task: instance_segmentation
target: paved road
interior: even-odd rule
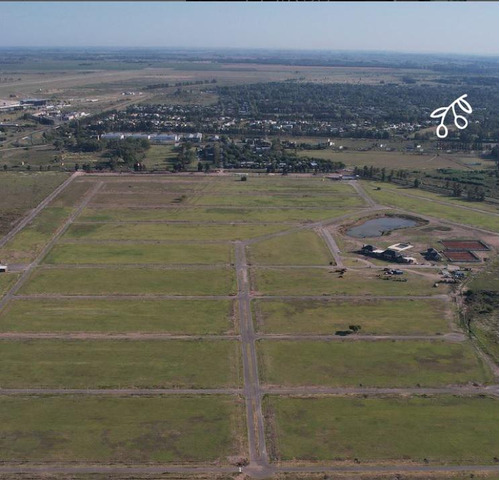
[[[323,238],[333,257],[338,268],[345,268],[340,254],[341,253],[339,248],[330,232],[325,228],[320,228],[319,232]]]
[[[13,229],[0,240],[0,248],[2,247],[35,218],[36,215],[43,209],[77,177],[83,174],[80,172],[74,172],[74,173],[46,197],[40,204],[28,213]]]

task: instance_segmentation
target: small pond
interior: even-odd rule
[[[385,233],[398,229],[417,226],[417,221],[401,217],[394,217],[382,217],[369,220],[360,225],[352,228],[347,231],[348,235],[359,238],[382,236]]]

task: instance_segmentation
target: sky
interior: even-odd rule
[[[475,54],[498,55],[499,39],[498,25],[499,11],[498,2],[288,2],[236,2],[232,3],[216,2],[48,2],[0,2],[0,46],[75,46],[180,47],[300,49],[348,50]]]

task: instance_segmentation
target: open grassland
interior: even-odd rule
[[[385,280],[376,277],[377,273],[372,271],[348,271],[342,278],[336,273],[329,269],[299,268],[295,269],[279,268],[253,268],[252,272],[253,280],[253,288],[261,294],[278,295],[290,295],[294,296],[307,295],[337,294],[348,295],[428,295],[446,292],[445,287],[433,288],[433,283],[431,279],[408,272],[405,273],[406,282],[397,281],[393,279]]]
[[[80,294],[97,295],[113,294],[122,295],[132,294],[183,295],[227,295],[235,293],[234,270],[227,268],[199,269],[179,269],[115,268],[110,267],[105,269],[97,268],[86,268],[70,269],[62,268],[40,269],[36,271],[22,288],[22,293],[29,294],[61,294],[76,295]]]
[[[341,471],[335,472],[335,480],[394,480],[399,477],[399,480],[469,480],[472,478],[478,480],[498,480],[498,474],[482,468],[478,470],[463,470],[458,472],[450,471],[433,471],[429,472],[423,471],[415,471],[400,473],[394,471],[387,473],[370,471],[366,472],[357,472]],[[273,475],[272,480],[325,480],[325,473],[316,473],[302,472],[298,473],[284,472]],[[88,480],[87,479],[73,478],[66,480]],[[54,480],[50,478],[43,480]],[[21,476],[21,480],[24,480]]]
[[[44,262],[50,264],[181,264],[224,264],[231,263],[232,257],[232,250],[230,244],[155,244],[145,245],[123,244],[101,244],[97,245],[85,244],[61,244],[55,246],[45,258]]]
[[[173,462],[177,463],[194,462],[227,462],[226,456],[241,454],[245,444],[243,404],[238,397],[216,396],[184,397],[87,397],[83,396],[5,397],[0,398],[0,447],[3,459],[9,461],[126,463]]]
[[[47,207],[31,222],[0,249],[0,258],[9,263],[26,263],[35,259],[57,230],[71,214],[71,208],[67,207]]]
[[[217,225],[201,225],[148,223],[106,224],[83,224],[73,223],[61,240],[80,240],[84,241],[91,240],[125,240],[140,241],[163,240],[176,241],[180,240],[199,241],[227,241],[248,239],[281,231],[287,228],[286,226],[272,225],[243,225],[239,224]]]
[[[466,384],[470,382],[487,383],[493,380],[492,374],[468,344],[456,344],[440,341],[375,341],[371,342],[359,341],[311,341],[259,340],[258,345],[261,361],[261,374],[264,384],[295,386],[299,385],[352,386],[395,387],[434,386],[454,384]]]
[[[249,247],[249,256],[250,262],[254,264],[287,265],[326,265],[330,262],[333,262],[333,258],[330,253],[325,243],[321,237],[313,231],[301,231],[273,238],[253,244]]]
[[[459,208],[455,205],[445,205],[426,200],[419,198],[412,198],[398,194],[397,189],[396,191],[391,188],[385,188],[386,183],[369,183],[367,190],[368,193],[376,202],[396,207],[416,213],[430,216],[462,224],[478,227],[497,232],[499,227],[498,220],[498,216],[486,212],[482,213],[464,208]],[[376,187],[381,187],[381,190],[376,190]]]
[[[6,234],[23,215],[29,210],[35,207],[68,177],[68,173],[44,172],[31,173],[19,172],[14,173],[8,172],[2,172],[0,175],[0,211],[2,212],[0,216],[0,236]]]
[[[342,207],[329,209],[324,208],[318,209],[282,208],[267,209],[249,208],[199,207],[195,208],[142,209],[126,208],[100,209],[85,209],[79,219],[80,221],[102,222],[125,221],[168,221],[172,220],[181,221],[201,221],[206,222],[215,221],[231,223],[232,222],[310,222],[333,218],[352,212],[352,209]]]
[[[122,299],[118,300],[104,299],[83,300],[79,299],[37,300],[17,300],[10,302],[0,316],[0,332],[81,332],[118,333],[135,332],[204,335],[234,333],[235,323],[233,318],[235,314],[233,302],[226,300],[160,300],[156,299],[142,300]]]
[[[273,458],[279,460],[332,461],[353,461],[357,458],[360,463],[424,463],[425,458],[431,465],[446,464],[493,464],[498,451],[498,438],[497,434],[498,416],[497,399],[488,397],[457,397],[453,396],[364,398],[358,397],[318,397],[300,398],[271,396],[264,399],[265,412],[272,418],[272,427],[268,432]]]
[[[51,202],[50,206],[63,207],[73,207],[77,205],[83,198],[86,193],[95,185],[96,181],[95,180],[89,180],[84,177],[79,177],[78,179],[74,180]]]
[[[143,161],[143,162],[149,170],[159,169],[160,170],[164,170],[168,168],[176,162],[178,154],[172,149],[174,149],[173,145],[151,145],[149,149],[145,151],[146,156]]]
[[[240,351],[238,342],[231,340],[140,340],[38,340],[34,341],[2,341],[0,352],[2,368],[0,374],[0,384],[4,388],[136,388],[202,388],[237,387],[240,383]]]
[[[263,300],[257,300],[253,302],[257,330],[266,333],[303,334],[332,334],[338,331],[346,331],[350,325],[359,325],[361,334],[426,334],[443,333],[448,331],[447,304],[440,300],[406,300],[365,300],[335,301],[295,300],[285,301]]]
[[[355,194],[345,195],[313,195],[306,193],[296,193],[293,195],[264,195],[242,195],[244,194],[219,196],[201,195],[191,202],[196,205],[209,206],[232,206],[255,207],[321,207],[330,208],[343,207],[341,208],[363,206],[363,202],[361,198]]]

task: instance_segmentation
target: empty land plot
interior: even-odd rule
[[[61,240],[127,240],[138,241],[165,240],[174,241],[178,240],[199,241],[225,241],[242,240],[279,232],[287,228],[286,226],[272,225],[243,225],[239,224],[219,225],[197,225],[150,223],[106,224],[81,224],[73,223]]]
[[[198,207],[192,208],[144,209],[125,208],[107,209],[85,209],[78,220],[85,221],[103,222],[122,221],[200,221],[204,222],[217,221],[230,223],[235,222],[310,222],[339,217],[354,210],[342,207],[328,209],[324,208],[319,209],[281,208],[270,209],[248,208],[228,208],[218,207],[208,208]]]
[[[247,194],[264,192],[268,194],[304,194],[308,193],[313,194],[346,195],[351,195],[356,192],[350,185],[342,183],[327,181],[323,178],[304,177],[302,178],[267,176],[256,177],[248,175],[246,183],[233,179],[228,180],[224,179],[211,179],[210,188],[210,192],[214,194]]]
[[[429,387],[456,384],[466,384],[470,382],[487,383],[493,380],[492,374],[475,353],[469,344],[457,344],[440,341],[338,341],[310,341],[260,340],[258,344],[261,360],[261,373],[264,383],[272,385],[303,386],[319,385],[336,387],[349,386],[394,387],[414,387],[418,384]]]
[[[29,210],[35,207],[69,176],[67,173],[52,172],[36,173],[12,172],[2,172],[0,175],[0,209],[2,213],[0,217],[0,236],[7,233],[20,218]]]
[[[228,244],[156,244],[144,245],[122,244],[101,244],[97,245],[81,244],[64,244],[56,245],[44,259],[44,263],[53,264],[218,264],[227,264],[232,262],[232,247]]]
[[[241,454],[245,444],[243,404],[239,397],[219,396],[179,397],[94,397],[86,396],[0,397],[0,447],[4,461],[14,461],[128,463],[172,462],[176,463],[197,462],[227,462],[226,456]]]
[[[1,299],[6,292],[10,289],[17,280],[19,278],[19,274],[7,273],[1,273],[0,276],[0,297]]]
[[[393,206],[424,215],[429,215],[441,219],[447,220],[461,224],[465,224],[482,228],[496,232],[498,231],[498,217],[491,213],[482,213],[464,208],[459,208],[453,205],[447,205],[410,197],[399,195],[397,190],[384,188],[385,184],[370,184],[372,187],[381,186],[381,190],[376,190],[372,188],[367,189],[369,195],[377,202]]]
[[[443,292],[442,288],[436,289],[432,287],[433,283],[431,279],[408,272],[405,273],[406,282],[398,281],[392,279],[385,281],[377,277],[375,272],[369,271],[348,271],[342,278],[336,273],[327,268],[298,268],[294,269],[276,268],[253,268],[251,272],[253,279],[253,287],[259,294],[301,296],[302,295],[397,295],[429,295]]]
[[[111,205],[119,205],[143,206],[151,205],[166,206],[186,203],[187,199],[187,196],[179,194],[171,194],[163,193],[159,194],[153,193],[136,193],[132,194],[124,193],[99,193],[93,197],[90,203],[91,206],[100,205],[104,206]]]
[[[2,342],[0,355],[2,366],[0,374],[0,385],[4,388],[203,388],[239,387],[240,382],[240,355],[239,343],[233,340],[83,340],[47,340],[13,341],[7,340]]]
[[[64,268],[38,269],[23,287],[21,293],[30,294],[104,295],[108,294],[123,295],[137,294],[166,295],[229,295],[235,293],[235,282],[233,270],[228,268],[198,269],[188,269],[176,268],[168,269],[134,268],[127,267],[117,268],[110,267],[105,269],[101,268],[86,268],[70,269]]]
[[[291,300],[287,301],[257,300],[253,302],[257,330],[264,333],[305,334],[332,334],[339,330],[344,331],[348,329],[349,325],[360,325],[362,334],[426,334],[443,333],[448,331],[448,311],[447,303],[441,300],[353,300],[339,301],[315,300]]]
[[[203,195],[196,198],[192,203],[198,205],[210,206],[214,205],[225,206],[264,207],[324,207],[328,208],[343,207],[355,207],[362,206],[363,202],[361,198],[355,194],[345,195],[334,194],[330,195],[312,195],[305,193],[295,193],[295,195],[266,195],[264,192],[260,195],[235,195],[235,194],[220,196]]]
[[[272,455],[276,460],[335,461],[352,461],[356,458],[362,463],[423,463],[425,458],[431,465],[448,464],[493,464],[498,451],[498,438],[497,434],[498,416],[497,400],[489,397],[463,397],[442,395],[429,397],[373,397],[369,398],[353,397],[311,397],[307,398],[266,396],[264,400],[264,410],[271,419],[268,435]]]
[[[299,265],[326,265],[334,260],[333,259],[324,241],[313,231],[300,231],[293,233],[273,238],[256,243],[249,246],[249,258],[252,263],[259,264],[284,265],[288,264]]]
[[[84,196],[95,184],[97,180],[77,180],[72,181],[70,185],[69,185],[51,202],[51,206],[60,207],[71,207],[76,206],[77,203],[82,200]]]
[[[402,194],[425,200],[444,202],[453,206],[477,209],[485,212],[498,213],[498,203],[497,205],[485,202],[473,202],[469,201],[464,198],[452,197],[447,195],[431,192],[425,190],[399,186],[394,184],[384,183],[382,188],[385,190],[391,190],[398,194]]]
[[[207,182],[200,179],[192,181],[177,181],[173,179],[157,181],[153,179],[142,180],[137,178],[130,177],[116,181],[112,181],[108,178],[99,193],[128,194],[132,195],[154,193],[152,194],[193,193],[202,190],[207,187]]]
[[[234,333],[235,324],[234,320],[235,310],[231,300],[168,300],[150,299],[146,300],[130,299],[113,300],[109,299],[61,299],[57,300],[37,299],[11,301],[0,315],[0,332],[49,332],[53,333],[70,332],[122,333],[133,332],[204,335]]]
[[[29,262],[35,259],[57,230],[69,216],[71,212],[71,208],[67,207],[47,207],[31,222],[0,249],[0,258],[4,261],[11,263],[18,263]]]

